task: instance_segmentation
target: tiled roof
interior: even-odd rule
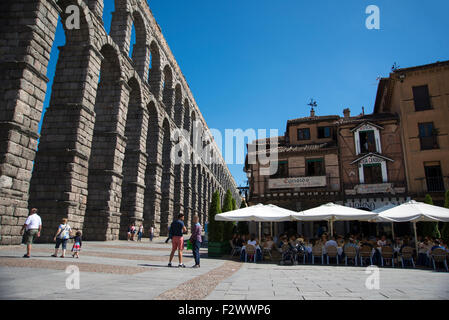
[[[395,114],[389,113],[379,113],[375,114],[370,114],[360,115],[352,117],[346,118],[341,118],[334,123],[338,125],[347,124],[356,124],[368,121],[375,122],[375,121],[388,120],[396,120],[400,118]]]
[[[285,136],[279,136],[275,137],[271,137],[269,138],[257,139],[252,141],[251,144],[259,144],[257,145],[264,144],[271,144],[269,143],[273,140],[276,140],[281,142],[285,141]]]
[[[287,126],[291,124],[296,124],[305,122],[316,121],[335,120],[337,120],[341,117],[337,115],[328,115],[326,116],[321,116],[305,117],[294,119],[288,120],[287,122]]]
[[[303,152],[318,151],[323,149],[336,147],[336,144],[333,142],[330,143],[328,142],[326,143],[319,144],[301,145],[295,145],[279,146],[272,148],[268,149],[270,150],[270,154],[277,153],[301,152]],[[256,154],[263,154],[266,152],[264,151],[257,151]],[[250,152],[249,154],[254,154],[254,152]]]

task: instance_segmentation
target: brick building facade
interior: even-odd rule
[[[422,201],[428,192],[437,204],[442,205],[444,200],[444,191],[449,189],[449,61],[444,61],[431,64],[402,69],[398,69],[391,73],[389,78],[381,79],[378,89],[374,111],[375,115],[387,112],[396,114],[401,118],[399,134],[401,138],[404,152],[404,162],[406,173],[408,192],[415,199]]]
[[[449,61],[414,67],[394,70],[388,78],[380,79],[373,113],[350,116],[350,109],[343,110],[343,116],[316,116],[313,108],[309,117],[287,121],[286,135],[277,138],[278,145],[270,143],[270,139],[253,141],[253,144],[266,146],[270,154],[277,154],[278,160],[271,165],[278,168],[277,173],[269,172],[259,163],[246,163],[244,170],[249,176],[249,204],[271,203],[296,211],[308,209],[330,201],[370,211],[390,203],[399,204],[411,199],[423,201],[425,194],[431,194],[435,204],[443,205],[445,191],[449,185]],[[293,229],[308,236],[314,235],[321,222],[311,223],[284,223],[279,230]],[[336,223],[336,232],[348,232],[351,227],[349,223]]]

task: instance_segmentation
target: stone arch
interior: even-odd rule
[[[196,142],[198,134],[197,133],[197,126],[195,125],[197,118],[196,113],[193,111],[192,111],[190,119],[191,119],[190,124],[190,142],[192,146],[194,146]]]
[[[171,135],[170,137],[171,131],[168,119],[164,118],[162,126],[162,177],[161,190],[162,194],[161,211],[160,227],[160,231],[161,235],[168,235],[168,225],[172,222],[173,216],[173,206],[174,178],[174,165],[171,158],[172,146]]]
[[[191,175],[192,196],[192,216],[198,214],[198,201],[199,197],[198,192],[198,180],[199,176],[198,172],[199,165],[194,164],[194,162],[192,162],[191,169],[192,170]]]
[[[198,209],[197,209],[200,221],[200,223],[203,223],[204,203],[205,199],[204,194],[204,182],[205,170],[203,166],[199,164],[198,169]]]
[[[185,217],[185,224],[188,229],[191,225],[192,213],[192,183],[191,185],[193,163],[192,160],[192,155],[190,154],[187,162],[184,166],[183,171],[183,206]]]
[[[174,113],[174,118],[175,124],[179,127],[177,128],[182,128],[183,126],[183,117],[184,113],[183,98],[183,94],[181,85],[178,83],[175,87],[175,92]]]
[[[141,15],[137,10],[132,13],[132,18],[135,30],[136,38],[136,42],[134,45],[132,52],[132,59],[136,70],[140,77],[146,79],[148,74],[149,62],[150,57],[147,42],[147,29],[145,21]]]
[[[127,56],[129,56],[131,40],[132,30],[134,25],[135,29],[136,33],[136,44],[138,44],[137,38],[139,37],[139,40],[144,40],[144,43],[146,38],[142,38],[141,34],[145,34],[146,27],[143,19],[137,21],[137,25],[135,25],[133,20],[138,16],[134,14],[135,12],[132,8],[131,3],[127,0],[114,0],[115,10],[112,14],[110,34],[113,40],[118,46],[120,50]]]
[[[154,96],[159,100],[161,92],[162,77],[161,68],[161,56],[159,47],[156,41],[154,39],[150,45],[150,59],[148,77],[148,81],[150,85],[150,89]]]
[[[145,150],[146,130],[148,123],[148,113],[142,104],[142,96],[139,82],[134,76],[127,82],[130,89],[127,117],[125,130],[126,146],[122,170],[123,179],[122,186],[122,195],[120,209],[121,215],[120,220],[121,230],[120,234],[122,239],[126,239],[127,235],[127,226],[133,222],[136,226],[143,222],[143,203],[145,188],[144,179],[147,160],[147,154]]]
[[[173,118],[173,110],[174,96],[173,91],[174,93],[173,84],[173,74],[171,69],[169,65],[168,64],[164,67],[163,72],[163,80],[162,84],[163,96],[163,101],[167,113],[170,118]]]
[[[53,40],[59,14],[63,23],[68,17],[65,9],[70,5],[78,6],[80,13],[80,29],[76,30],[67,29],[66,24],[62,23],[66,43],[60,47],[49,106],[43,119],[39,142],[39,149],[35,155],[38,144],[38,124],[41,119],[43,103],[47,87],[45,74],[52,44],[42,40],[38,51],[31,42],[26,53],[34,58],[21,58],[23,52],[11,45],[9,50],[15,50],[13,61],[24,61],[23,66],[16,66],[24,69],[18,72],[9,70],[0,76],[2,82],[13,88],[18,78],[8,79],[9,75],[28,74],[28,78],[21,80],[19,85],[26,86],[26,93],[31,87],[34,92],[21,99],[21,108],[15,111],[14,119],[2,118],[4,124],[13,123],[18,119],[22,119],[20,126],[24,129],[17,131],[18,141],[27,141],[22,154],[26,162],[15,160],[15,163],[25,163],[26,165],[19,171],[25,179],[20,185],[24,185],[29,196],[23,197],[25,201],[20,205],[38,207],[44,224],[49,227],[44,229],[40,240],[49,242],[53,237],[53,231],[63,217],[67,217],[74,228],[82,228],[86,204],[88,159],[90,155],[94,118],[94,103],[99,70],[96,64],[101,58],[97,51],[91,46],[93,35],[92,15],[84,1],[67,0],[58,2],[61,12],[48,4],[48,16],[37,15],[37,21],[48,28],[46,37]],[[29,39],[36,41],[44,36],[40,33],[33,35],[22,29],[23,42]],[[2,59],[8,59],[9,51],[2,51]],[[17,177],[13,177],[13,185],[19,185]],[[73,168],[77,175],[72,174],[66,168]],[[2,97],[5,104],[10,104],[7,97]],[[18,19],[13,24],[20,28],[20,23]],[[26,163],[34,160],[34,168]],[[11,129],[5,136],[10,136],[15,129]],[[32,69],[27,61],[34,61]],[[13,90],[5,90],[10,96]],[[51,17],[55,17],[56,21],[50,22]],[[21,40],[18,44],[27,47]],[[8,149],[2,146],[0,141],[0,149]],[[42,72],[41,78],[36,72]],[[71,185],[77,185],[76,189]]]
[[[207,218],[208,211],[211,199],[210,188],[210,175],[209,171],[207,171],[205,177],[205,195],[204,208],[203,217],[204,215],[203,221],[206,222]]]
[[[183,128],[185,133],[187,133],[187,137],[186,138],[190,139],[191,124],[190,111],[190,105],[188,100],[187,97],[184,101],[184,107],[183,105],[184,113],[183,120],[183,124],[182,128]]]
[[[119,58],[113,46],[105,44],[100,52],[103,57],[101,65],[100,77],[95,104],[95,113],[96,117],[92,142],[92,150],[89,162],[87,207],[83,235],[90,240],[109,240],[118,239],[119,231],[119,224],[122,176],[122,163],[116,159],[124,159],[124,151],[122,147],[127,143],[124,134],[125,122],[130,88],[121,78]]]
[[[144,215],[144,227],[147,231],[151,226],[155,226],[155,234],[160,235],[160,215],[162,194],[161,191],[162,167],[162,160],[161,156],[162,152],[162,139],[160,129],[159,112],[155,101],[151,100],[147,106],[148,114],[148,127],[146,139],[146,144],[147,162],[145,172]]]

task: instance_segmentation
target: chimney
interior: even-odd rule
[[[344,118],[349,118],[350,116],[350,109],[348,108],[346,108],[343,110]]]
[[[315,111],[312,107],[311,109],[310,113],[310,117],[315,117]]]

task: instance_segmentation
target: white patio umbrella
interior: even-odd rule
[[[412,200],[384,211],[380,212],[378,216],[375,219],[376,221],[381,222],[387,222],[391,221],[396,222],[434,222],[438,221],[449,222],[449,209],[424,203]]]
[[[392,203],[388,203],[387,205],[383,206],[372,211],[373,212],[380,214],[382,212],[395,207],[398,206]],[[392,237],[393,239],[395,238],[394,229],[394,222],[391,222],[392,233]]]
[[[261,237],[261,222],[275,222],[292,221],[292,214],[297,212],[281,208],[277,206],[270,204],[266,205],[260,204],[252,206],[227,212],[215,215],[215,221],[238,221],[259,222],[259,240]]]
[[[293,219],[299,221],[327,221],[330,225],[331,235],[333,235],[333,221],[350,221],[354,220],[363,221],[369,221],[375,218],[379,214],[350,207],[348,207],[332,203],[328,203],[314,208],[299,212],[293,215]]]
[[[380,222],[412,222],[414,230],[416,252],[418,252],[416,222],[439,222],[437,221],[449,222],[449,209],[412,200],[382,212],[375,218],[375,221]]]
[[[291,216],[296,212],[278,207],[274,205],[270,204],[268,205],[259,204],[252,206],[227,212],[215,215],[215,221],[243,221],[266,222],[274,222],[291,221]]]
[[[250,219],[257,211],[255,210],[259,210],[265,206],[262,204],[258,204],[256,205],[247,207],[222,213],[215,215],[215,220],[218,221],[254,221]]]

